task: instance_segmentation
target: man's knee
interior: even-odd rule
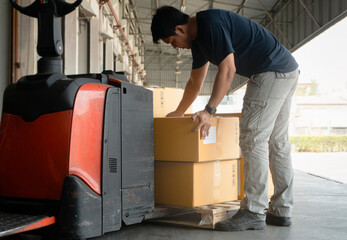
[[[280,139],[270,139],[269,144],[270,151],[279,152],[284,152],[282,151],[289,152],[290,152],[291,148],[291,145],[287,136]]]

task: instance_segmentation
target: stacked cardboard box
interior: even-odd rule
[[[197,119],[194,123],[190,117],[181,117],[176,118],[154,118],[154,159],[158,161],[173,161],[196,162],[231,159],[236,159],[240,157],[239,142],[239,122],[238,118],[213,118],[208,137],[204,140],[200,140],[200,131],[192,132],[198,123]]]
[[[153,113],[154,117],[164,117],[169,113],[175,110],[179,104],[183,96],[184,90],[182,89],[177,88],[173,88],[149,87],[145,87],[148,89],[152,91],[153,91]],[[187,114],[192,113],[192,107],[190,107],[186,112]]]
[[[244,179],[245,179],[243,167],[244,162],[243,157],[241,152],[241,156],[238,160],[238,167],[237,165],[238,173],[238,199],[241,200],[243,199],[245,195],[244,192]],[[218,113],[214,115],[218,117],[237,117],[240,121],[242,114],[240,113]],[[270,172],[269,170],[268,189],[268,194],[270,198],[273,195],[274,191],[274,186],[272,181],[272,177]],[[187,116],[192,116],[193,114],[188,113],[184,115]]]
[[[190,117],[182,118],[154,118],[154,147],[155,169],[155,203],[191,207],[236,200],[238,191],[237,160],[240,156],[239,146],[239,118],[213,118],[212,124],[210,128],[209,136],[204,140],[200,140],[200,131],[192,132],[199,121],[193,123]]]
[[[155,162],[155,202],[157,203],[171,205],[193,207],[235,200],[237,199],[237,160],[225,160],[223,161],[214,161],[194,163],[195,162],[181,162],[159,161]]]

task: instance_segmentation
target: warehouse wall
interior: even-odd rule
[[[83,9],[83,11],[76,11],[65,17],[65,40],[64,69],[66,74],[72,74],[89,72],[90,73],[97,73],[106,70],[123,71],[127,73],[128,77],[133,83],[141,85],[142,83],[138,73],[132,66],[133,63],[130,58],[130,53],[119,31],[114,28],[116,23],[109,10],[107,3],[100,8],[97,0],[86,1],[90,6],[89,10]],[[128,29],[127,22],[121,19],[122,13],[122,5],[120,1],[113,1],[113,7],[127,36],[129,44],[133,51],[137,53],[137,46],[135,46],[133,36],[128,35]],[[142,59],[137,58],[138,62]],[[140,67],[143,69],[143,65]]]
[[[119,19],[128,39],[129,44],[125,44],[124,40],[116,26],[116,22],[111,13],[107,4],[99,5],[99,0],[83,0],[83,4],[76,10],[62,18],[62,31],[64,43],[63,66],[63,70],[65,74],[89,73],[98,73],[104,70],[126,71],[129,79],[135,84],[142,85],[139,69],[133,67],[133,61],[131,60],[129,48],[130,46],[136,55],[140,46],[135,46],[135,42],[134,37],[128,34],[129,30],[128,22],[122,19],[122,1],[112,1],[113,7]],[[37,38],[37,20],[18,13],[18,53],[13,63],[16,67],[14,76],[11,82],[16,82],[21,76],[37,73],[37,61],[39,57],[36,52]],[[7,14],[9,16],[11,10],[8,1],[5,0],[7,7],[1,9],[2,14],[1,19]],[[19,0],[18,3],[23,6],[29,5],[33,0]],[[2,26],[4,25],[9,32],[10,26],[10,22],[0,21]],[[135,56],[140,65],[140,69],[144,68],[140,57]],[[3,36],[11,37],[10,33]],[[10,49],[10,46],[4,47],[6,49]],[[5,39],[0,40],[5,44]],[[68,0],[69,3],[74,1]]]
[[[9,1],[4,1],[1,6],[0,9],[0,14],[1,18],[0,25],[0,29],[2,37],[0,39],[0,72],[1,76],[0,81],[0,105],[2,109],[3,97],[3,93],[5,89],[9,82],[10,73],[9,68],[10,70],[10,51],[11,47],[10,42],[11,34],[10,30],[11,20],[11,14],[10,5]],[[0,113],[0,120],[1,118],[1,111]]]
[[[13,48],[17,44],[16,54],[13,55],[13,59],[11,64],[14,65],[13,70],[11,82],[16,82],[22,77],[26,75],[31,75],[37,73],[37,65],[38,55],[36,50],[38,29],[37,26],[37,19],[22,14],[17,11],[14,13],[17,17],[18,27],[14,23],[13,30],[17,35],[17,39],[13,39]],[[19,0],[18,3],[22,6],[28,6],[33,0]]]

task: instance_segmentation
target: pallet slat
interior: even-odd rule
[[[214,204],[200,207],[198,210],[199,213],[201,213],[201,220],[199,224],[200,226],[202,225],[213,229],[216,223],[225,220],[229,218],[227,212],[229,211],[238,210],[239,208],[239,203],[237,202],[224,202],[226,203]]]
[[[152,222],[177,225],[184,226],[194,227],[208,229],[214,229],[216,223],[224,220],[229,218],[236,213],[240,205],[239,200],[234,202],[227,202],[209,205],[192,208],[183,208],[167,206],[161,206],[158,208],[156,207],[152,215],[145,218]]]

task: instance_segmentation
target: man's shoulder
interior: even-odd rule
[[[207,9],[209,10],[205,10],[198,12],[197,12],[196,16],[199,27],[205,29],[215,26],[221,22],[222,22],[224,18],[223,15],[228,13],[228,11],[217,9]]]
[[[222,15],[232,13],[230,12],[225,10],[217,9],[209,9],[205,10],[197,12],[197,16],[204,18],[208,18],[212,20],[218,18],[220,18]]]

